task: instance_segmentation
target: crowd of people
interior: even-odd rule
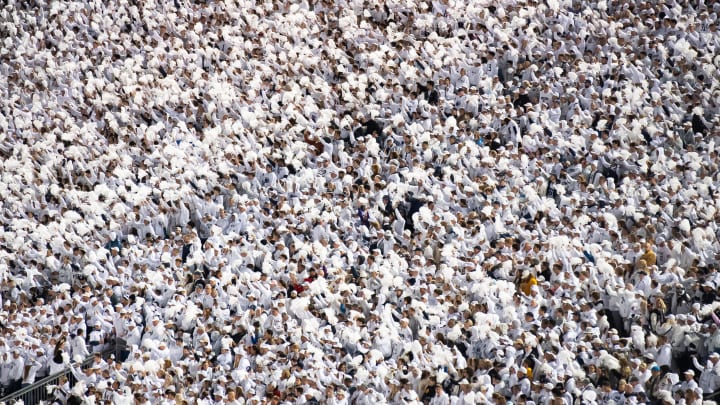
[[[58,403],[155,404],[616,404],[704,404],[720,387],[718,192],[720,3],[684,0],[627,1],[515,0],[305,0],[299,1],[7,0],[0,13],[0,139],[0,283],[0,383],[6,395],[56,372],[70,369],[78,383],[49,387]],[[102,354],[116,345],[123,349],[109,358]]]

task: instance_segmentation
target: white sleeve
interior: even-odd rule
[[[700,365],[696,357],[697,356],[692,356],[692,360],[693,364],[696,369],[701,371],[705,369],[706,368],[701,365]]]
[[[70,365],[70,370],[77,381],[82,381],[84,382],[88,380],[88,379],[76,366],[72,365]]]

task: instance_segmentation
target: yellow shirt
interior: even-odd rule
[[[644,260],[648,267],[651,266],[656,265],[656,253],[651,250],[647,250],[642,256],[641,254],[640,260]]]
[[[530,295],[532,287],[538,285],[537,278],[536,280],[535,276],[532,276],[529,278],[524,282],[520,284],[520,288],[523,294],[528,295]]]

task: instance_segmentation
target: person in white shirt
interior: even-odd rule
[[[713,393],[720,388],[720,354],[716,353],[711,353],[704,366],[698,362],[696,355],[692,357],[693,366],[701,372],[698,384],[705,394],[709,394]]]
[[[655,355],[656,363],[660,366],[665,365],[670,366],[672,361],[672,347],[666,336],[658,336],[657,343],[657,354]]]
[[[63,370],[68,366],[70,357],[66,352],[61,349],[64,344],[64,337],[57,346],[53,354],[53,357],[48,363],[49,366],[48,375],[53,375]]]
[[[123,337],[125,342],[125,346],[129,347],[135,345],[140,345],[141,339],[141,333],[139,329],[135,323],[129,320],[126,327],[127,331],[124,337]]]
[[[684,380],[680,383],[680,387],[681,391],[694,390],[699,387],[698,383],[695,380],[695,371],[691,369],[684,371],[683,376]]]
[[[638,278],[635,284],[635,291],[642,291],[645,297],[649,296],[651,288],[650,278],[645,270],[641,270],[638,274]]]
[[[22,381],[20,386],[23,388],[32,384],[35,382],[36,376],[42,365],[40,362],[35,359],[28,359],[24,364]]]
[[[471,405],[476,403],[476,395],[474,391],[473,393],[472,387],[467,379],[464,379],[459,382],[460,390],[457,396],[450,397],[452,400],[451,405]]]
[[[432,398],[429,403],[431,405],[450,405],[450,398],[448,394],[444,390],[441,384],[435,384],[435,394]]]
[[[484,62],[483,68],[487,77],[491,77],[493,78],[498,76],[498,64],[495,58],[495,50],[490,50],[487,54],[487,58],[483,58]]]
[[[5,393],[9,392],[7,390],[11,382],[10,377],[10,373],[12,366],[12,360],[11,362],[12,355],[10,351],[3,351],[1,355],[0,366],[0,387]]]
[[[101,329],[101,324],[95,324],[95,326],[90,333],[88,338],[88,342],[90,350],[94,353],[102,351],[104,347],[105,343],[105,333]]]
[[[77,381],[82,382],[87,386],[95,385],[98,380],[97,369],[89,367],[84,370],[82,370],[78,364],[72,363],[70,366],[70,370]]]
[[[17,390],[21,387],[23,376],[24,378],[25,366],[25,360],[20,354],[20,349],[13,349],[11,353],[11,357],[9,360],[11,364],[8,377],[9,381],[8,387],[8,392],[13,392]]]
[[[171,343],[168,349],[169,353],[169,357],[173,362],[177,362],[183,357],[184,345],[182,337],[178,337]]]

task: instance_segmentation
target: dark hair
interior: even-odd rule
[[[59,364],[63,363],[63,359],[62,355],[63,351],[61,349],[57,349],[54,353],[53,360],[54,363]]]

